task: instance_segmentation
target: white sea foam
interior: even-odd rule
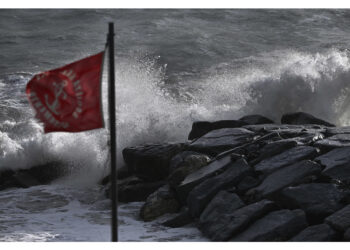
[[[154,61],[136,58],[116,60],[116,77],[118,153],[119,165],[123,164],[121,152],[124,147],[147,143],[159,143],[173,141],[186,141],[192,122],[198,120],[236,119],[243,115],[256,113],[268,116],[278,122],[282,114],[287,112],[304,111],[339,125],[349,125],[349,95],[350,65],[348,52],[331,49],[323,53],[308,53],[292,50],[275,51],[218,65],[203,73],[201,79],[194,79],[178,85],[176,96],[172,90],[174,86],[166,82],[166,67],[160,66]],[[89,183],[95,183],[107,172],[108,150],[107,142],[108,134],[106,129],[102,129],[79,133],[52,133],[43,135],[41,125],[32,118],[32,112],[23,106],[10,106],[21,113],[25,112],[26,116],[18,115],[1,123],[0,132],[0,167],[13,169],[24,168],[55,160],[64,162],[72,175],[74,180],[82,185]],[[104,102],[105,118],[107,122],[106,86],[104,86]]]

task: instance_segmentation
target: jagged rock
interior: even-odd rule
[[[299,146],[292,148],[272,157],[263,160],[255,166],[255,170],[263,173],[266,174],[273,172],[283,167],[294,163],[305,159],[311,159],[315,157],[316,157],[318,152],[316,148],[308,146]]]
[[[245,123],[250,125],[263,124],[273,124],[274,122],[270,119],[261,115],[248,115],[239,119],[239,121],[241,121],[245,122]]]
[[[180,205],[176,199],[173,193],[168,185],[165,185],[150,195],[147,199],[145,203],[142,207],[140,211],[140,217],[145,221],[151,221],[167,213],[175,213],[179,211]]]
[[[301,230],[307,226],[305,214],[302,210],[289,210],[288,209],[275,211],[270,213],[264,217],[256,221],[247,229],[241,233],[237,235],[230,240],[234,241],[283,241],[287,240]]]
[[[246,191],[259,185],[261,181],[259,178],[256,178],[250,175],[245,177],[238,183],[237,187],[237,191],[241,193],[245,192]]]
[[[330,150],[335,148],[346,147],[350,147],[350,134],[337,134],[339,135],[334,135],[330,137],[318,141],[313,145],[320,148],[324,150]]]
[[[343,181],[350,181],[350,147],[343,147],[345,148],[341,148],[335,149],[331,151],[316,158],[315,157],[315,161],[320,162],[321,165],[325,166],[325,168],[322,173],[323,175],[336,179]]]
[[[125,148],[123,151],[123,157],[130,170],[137,176],[142,179],[149,181],[161,180],[167,177],[169,172],[169,163],[172,157],[184,149],[184,144],[178,144],[162,144],[146,145],[142,146]]]
[[[318,242],[329,241],[333,241],[338,239],[338,235],[336,231],[326,224],[318,224],[320,225],[316,225],[308,227],[292,238],[290,241],[299,242]]]
[[[194,172],[186,177],[176,189],[178,195],[180,199],[185,203],[189,192],[197,185],[202,182],[206,179],[216,174],[216,173],[224,171],[224,170],[233,165],[233,162],[231,161],[231,157],[232,156],[228,155],[226,156],[221,158],[213,161],[207,165]]]
[[[191,140],[198,138],[204,135],[213,130],[215,130],[225,128],[237,128],[248,124],[243,121],[237,120],[223,120],[219,121],[212,122],[204,121],[198,121],[193,123],[192,125],[192,129],[189,134],[188,139]]]
[[[168,178],[169,185],[172,187],[176,187],[184,180],[186,176],[207,165],[210,161],[210,159],[208,156],[204,155],[200,154],[202,155],[188,155],[181,163],[177,165],[177,168],[171,172]]]
[[[242,202],[237,202],[239,198],[233,194],[231,194],[231,199],[219,196],[224,191],[221,191],[208,205],[207,207],[201,215],[199,221],[199,227],[203,234],[212,240],[217,241],[224,241],[229,239],[237,233],[244,229],[252,222],[258,219],[276,208],[273,202],[265,200],[242,207]]]
[[[192,222],[193,220],[189,214],[188,208],[184,207],[185,208],[181,210],[179,214],[176,215],[170,219],[162,223],[162,225],[173,228],[176,228],[184,226]]]
[[[297,141],[288,139],[281,139],[283,140],[276,141],[269,143],[263,147],[260,151],[259,157],[253,162],[257,163],[264,159],[274,156],[274,155],[282,153],[284,151],[294,147],[298,145]]]
[[[163,186],[165,182],[163,181],[149,182],[145,182],[138,178],[134,176],[132,176],[118,182],[118,200],[121,202],[145,201],[149,195],[156,191],[159,187]],[[110,198],[111,194],[110,185],[108,185],[105,191],[105,193],[106,197]]]
[[[191,216],[194,217],[198,217],[210,201],[219,191],[233,186],[239,182],[242,178],[248,175],[252,170],[244,159],[239,159],[235,163],[222,173],[216,176],[209,178],[198,185],[188,194],[187,202]]]
[[[345,197],[345,193],[337,189],[335,185],[326,183],[311,183],[309,184],[304,184],[294,187],[289,187],[284,189],[280,194],[278,198],[283,203],[287,206],[293,208],[300,208],[304,210],[310,221],[317,222],[321,222],[323,218],[335,212],[343,207],[345,205],[341,203]]]
[[[258,198],[269,197],[275,194],[279,191],[286,187],[296,184],[301,183],[305,177],[312,175],[318,175],[322,171],[322,167],[318,164],[314,162],[308,160],[304,160],[278,170],[267,176],[259,186],[248,191],[247,195],[253,195]]]
[[[346,241],[350,241],[350,228],[348,228],[344,234],[344,240]]]
[[[325,222],[331,226],[335,229],[343,232],[349,229],[350,227],[350,205],[347,205],[347,206],[336,212],[331,215],[325,219]]]
[[[309,124],[313,124],[322,125],[330,127],[335,127],[335,125],[321,119],[317,118],[310,114],[302,112],[294,112],[296,113],[292,113],[284,114],[281,119],[281,123],[284,124],[294,124],[298,125]]]
[[[242,128],[224,128],[220,129],[214,130],[197,139],[188,146],[188,149],[191,150],[214,156],[220,153],[244,144],[250,141],[254,138],[254,133],[246,129]]]

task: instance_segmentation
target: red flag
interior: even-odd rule
[[[52,70],[35,75],[28,83],[26,88],[26,92],[30,102],[36,111],[36,117],[40,119],[44,124],[45,133],[57,131],[77,132],[99,128],[103,127],[101,95],[101,83],[103,56],[103,51],[101,53],[88,57],[57,69]]]

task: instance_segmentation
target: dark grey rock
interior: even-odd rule
[[[219,121],[212,122],[204,121],[198,121],[193,123],[192,125],[192,129],[189,134],[188,139],[191,140],[198,138],[204,135],[213,130],[225,128],[237,128],[248,124],[243,121],[235,120],[223,120]]]
[[[339,135],[334,135],[330,137],[318,141],[313,145],[316,147],[318,147],[324,150],[330,150],[336,148],[346,147],[350,147],[350,134],[337,134]]]
[[[140,213],[140,217],[145,221],[151,221],[167,213],[175,213],[179,211],[180,205],[176,199],[173,193],[170,189],[168,185],[166,185],[160,188],[149,196],[144,204],[141,208]]]
[[[237,235],[230,240],[234,241],[283,241],[287,240],[301,230],[307,226],[305,214],[302,210],[285,210],[287,209],[275,211],[270,213],[264,217],[256,221],[247,229],[241,233]]]
[[[344,234],[344,241],[350,241],[350,228],[348,228]]]
[[[191,216],[189,214],[188,208],[185,207],[185,208],[180,211],[181,212],[175,215],[175,216],[162,223],[162,225],[173,228],[176,228],[184,226],[192,222],[193,222],[193,220]]]
[[[325,183],[312,183],[308,184],[304,184],[294,187],[290,187],[286,188],[280,193],[279,198],[285,205],[291,207],[300,208],[304,210],[310,221],[315,222],[321,222],[323,218],[335,212],[343,207],[344,205],[342,202],[345,197],[345,193],[337,189],[336,185]]]
[[[239,119],[239,121],[242,121],[250,125],[263,124],[273,124],[274,122],[270,119],[261,115],[248,115]]]
[[[191,216],[194,217],[198,217],[202,212],[206,206],[215,195],[221,190],[231,187],[235,185],[244,177],[248,175],[252,170],[244,159],[239,159],[235,163],[222,173],[216,176],[207,179],[193,189],[188,195],[187,202]]]
[[[331,151],[316,158],[315,157],[315,161],[317,161],[321,164],[325,166],[325,168],[322,173],[323,175],[336,179],[343,181],[349,181],[350,179],[350,147],[345,147],[343,148],[338,148]]]
[[[297,125],[310,124],[314,124],[326,126],[331,127],[335,127],[335,125],[321,119],[317,118],[310,114],[302,112],[294,112],[296,113],[292,113],[284,114],[281,119],[281,123],[284,124],[293,124]]]
[[[225,151],[236,147],[244,144],[252,140],[254,136],[254,133],[246,129],[242,128],[224,128],[220,129],[214,130],[197,139],[188,146],[188,150],[196,151],[213,156]]]
[[[287,139],[284,139],[280,140],[269,143],[266,145],[260,150],[260,154],[258,158],[255,162],[257,163],[264,159],[269,158],[277,154],[279,154],[286,150],[287,150],[294,147],[298,145],[298,142],[294,140]]]
[[[247,176],[243,178],[242,181],[239,182],[237,186],[237,191],[241,193],[245,192],[246,191],[259,185],[261,181],[260,179],[252,176]]]
[[[304,160],[278,170],[267,176],[259,186],[255,188],[250,190],[246,195],[253,195],[257,197],[268,197],[273,195],[284,188],[292,185],[300,183],[305,177],[312,175],[318,175],[322,171],[322,167],[318,164],[314,162],[308,160]]]
[[[325,219],[325,222],[331,226],[335,229],[343,232],[349,229],[350,227],[350,205],[347,205],[347,206],[336,212],[331,215]]]
[[[165,184],[165,182],[163,181],[149,182],[145,182],[142,180],[136,177],[132,176],[118,182],[118,200],[121,202],[145,201],[149,195],[156,191],[159,188]],[[108,185],[105,191],[106,195],[109,199],[111,194],[110,185]]]
[[[308,227],[292,238],[290,241],[297,242],[316,242],[333,241],[338,239],[338,233],[329,226],[330,225],[324,224],[318,224],[320,225],[316,225]]]
[[[123,151],[123,157],[130,170],[137,176],[142,179],[149,181],[161,180],[167,178],[169,171],[169,163],[172,157],[183,150],[184,144],[154,144],[152,145],[148,145],[133,147],[125,148]]]
[[[318,152],[316,148],[308,146],[298,146],[287,150],[282,153],[269,158],[263,160],[255,166],[255,170],[263,173],[266,174],[273,172],[283,167],[294,163],[305,159],[312,159],[317,156]]]
[[[197,185],[202,182],[206,179],[216,174],[216,173],[224,171],[227,168],[233,165],[233,162],[231,161],[231,157],[232,156],[228,155],[224,157],[213,161],[207,165],[192,173],[187,176],[186,177],[176,189],[178,195],[180,199],[185,203],[189,192]]]
[[[194,154],[196,155],[189,155],[179,164],[178,164],[176,169],[171,172],[168,178],[168,182],[170,186],[175,188],[184,180],[186,176],[207,165],[210,161],[210,158],[207,156],[202,154],[198,155]]]
[[[198,223],[200,229],[205,236],[215,241],[224,241],[228,240],[236,234],[244,229],[252,222],[258,219],[276,208],[273,202],[266,200],[251,204],[247,206],[241,207],[241,203],[233,201],[233,200],[238,198],[231,193],[231,200],[226,198],[218,199],[222,191],[208,204],[208,206],[201,215]]]
[[[337,127],[327,128],[326,131],[326,135],[328,136],[332,136],[338,134],[350,134],[350,126],[345,126],[347,127]]]

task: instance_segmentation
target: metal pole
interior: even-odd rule
[[[109,25],[108,43],[109,59],[109,111],[110,133],[110,143],[111,165],[111,184],[112,216],[111,229],[112,237],[112,241],[117,243],[118,239],[118,199],[117,184],[116,153],[116,121],[115,98],[115,80],[114,49],[114,23],[110,22]]]

